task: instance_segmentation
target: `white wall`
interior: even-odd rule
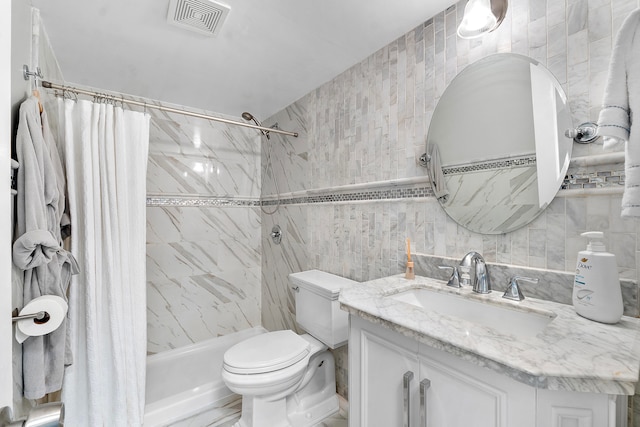
[[[8,180],[2,180],[0,184],[0,216],[0,238],[2,242],[0,248],[0,363],[5,369],[0,370],[0,407],[10,406],[12,401],[12,370],[5,368],[11,365],[11,325],[10,321],[11,303],[11,293],[10,238],[6,234],[9,222],[7,217],[10,213]],[[11,18],[11,2],[0,2],[0,140],[4,142],[0,144],[0,169],[8,176],[10,168],[9,158],[11,135]]]
[[[3,314],[11,311],[16,305],[12,298],[11,261],[11,230],[10,221],[12,201],[10,194],[10,159],[12,135],[19,105],[27,93],[29,86],[22,76],[22,64],[31,65],[31,6],[29,1],[13,0],[8,4],[3,3],[0,15],[3,22],[0,25],[0,38],[3,44],[1,50],[3,57],[1,63],[3,67],[0,71],[0,81],[7,89],[0,91],[3,94],[10,94],[0,112],[3,139],[0,145],[0,170],[4,170],[5,179],[0,181],[0,275],[0,299],[3,305],[1,311],[4,320],[0,320],[0,365],[5,368],[0,379],[0,397],[2,401],[11,404],[13,392],[12,370],[7,368],[12,365],[12,328],[10,320]]]

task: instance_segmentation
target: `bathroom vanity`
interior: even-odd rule
[[[359,284],[340,293],[341,307],[350,313],[349,380],[350,426],[434,426],[603,427],[623,427],[627,425],[627,397],[634,394],[640,371],[640,319],[625,317],[616,326],[593,322],[576,315],[572,306],[529,298],[519,302],[502,299],[502,292],[495,291],[487,295],[474,294],[469,287],[458,289],[450,288],[442,281],[421,277],[409,281],[399,275]]]

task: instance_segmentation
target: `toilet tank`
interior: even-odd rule
[[[346,344],[348,337],[348,313],[340,309],[338,299],[340,290],[351,286],[357,282],[343,277],[317,270],[311,270],[290,274],[289,278],[295,292],[296,314],[296,320],[299,326],[311,335],[333,349]]]

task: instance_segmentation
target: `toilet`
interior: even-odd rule
[[[274,331],[252,337],[228,349],[224,355],[222,378],[229,389],[242,396],[242,409],[241,418],[233,427],[301,427],[314,426],[338,411],[338,400],[335,381],[335,362],[329,348],[334,349],[346,344],[348,339],[348,314],[339,308],[338,298],[340,290],[353,285],[355,281],[317,270],[312,270],[288,275],[295,293],[296,321],[307,333],[301,336],[290,330]]]

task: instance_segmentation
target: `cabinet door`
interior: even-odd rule
[[[418,401],[419,365],[417,355],[417,344],[413,341],[405,338],[384,329],[362,330],[352,325],[349,350],[350,364],[350,409],[349,424],[353,427],[405,427],[409,416],[410,427],[418,426],[419,415],[418,410]],[[412,379],[404,379],[407,372]]]
[[[429,379],[430,385],[425,394],[425,400],[420,402],[424,407],[427,422],[419,425],[431,427],[512,427],[535,427],[535,389],[484,368],[469,363],[431,348],[421,346],[420,365],[421,380]]]
[[[535,389],[490,370],[472,364],[452,355],[433,348],[381,327],[352,316],[349,343],[349,390],[350,410],[349,423],[351,427],[404,427],[408,419],[412,427],[536,427],[536,398]],[[404,376],[407,372],[414,375],[408,387],[410,397],[405,403]],[[431,385],[425,389],[424,400],[420,395],[420,384],[427,380]]]
[[[544,390],[538,390],[537,405],[538,427],[622,427],[627,425],[626,412],[626,396],[615,397],[602,394]]]

